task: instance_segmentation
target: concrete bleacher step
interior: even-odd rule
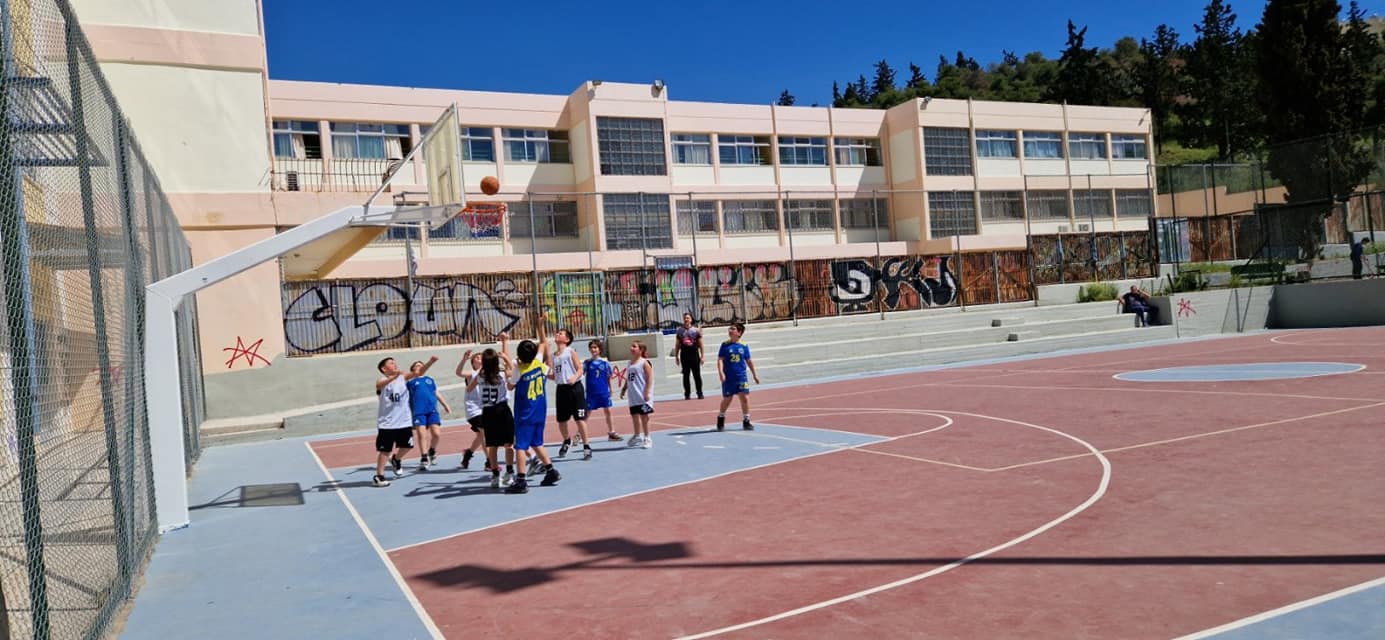
[[[1021,340],[1029,340],[1040,336],[1040,332],[1036,331],[1015,331],[1007,334],[1006,341],[1009,342],[1017,342]]]
[[[991,326],[993,327],[1012,326],[1022,324],[1026,321],[1022,318],[1014,317],[1009,317],[1005,318],[993,318],[991,321]]]

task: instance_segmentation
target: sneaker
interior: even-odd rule
[[[698,399],[700,400],[704,399],[704,395],[703,393],[699,391],[697,394]]]
[[[497,489],[501,487],[501,477],[497,474],[491,476],[490,487],[494,489]]]
[[[585,446],[585,441],[583,437],[579,434],[572,437],[572,442],[574,447],[581,446]]]
[[[627,442],[627,447],[636,447],[640,446],[640,442],[641,438],[639,435],[633,435]]]
[[[505,487],[509,487],[513,485],[516,481],[516,476],[512,473],[505,473],[501,481],[500,486]]]
[[[619,442],[625,439],[620,434],[613,432],[608,432],[608,441]]]
[[[437,465],[437,455],[434,451],[433,453],[429,453],[428,458],[430,467]]]
[[[465,470],[469,468],[470,461],[474,455],[473,451],[469,450],[464,452],[461,463],[460,468]]]
[[[725,416],[718,416],[716,423],[716,431],[723,431],[725,427]]]
[[[691,395],[689,394],[685,394],[685,398],[684,396],[685,401],[691,399]]]
[[[556,468],[550,468],[545,474],[543,479],[540,484],[542,486],[554,486],[562,478]]]
[[[535,476],[542,472],[542,462],[536,457],[534,457],[529,460],[525,476]]]
[[[653,445],[652,440],[652,436],[641,437],[641,448],[646,449],[652,448]]]
[[[528,492],[527,481],[521,477],[514,483],[510,485],[505,489],[505,493],[510,494],[522,494]]]
[[[488,473],[494,470],[488,458],[483,465],[483,471]],[[465,466],[462,467],[465,468]]]
[[[420,460],[418,468],[418,472],[424,472],[428,471],[429,467],[429,460],[425,457]]]
[[[754,430],[754,427],[748,418],[742,420],[742,426],[743,430]]]
[[[583,460],[591,460],[593,457],[593,450],[589,447],[585,447],[583,451]]]
[[[390,463],[392,472],[396,478],[402,476],[402,461],[396,456],[392,455],[390,458]]]
[[[386,479],[383,475],[373,475],[372,485],[375,487],[387,487],[391,485],[390,481]]]
[[[561,458],[565,457],[569,449],[570,445],[570,441],[565,441],[561,446],[558,452],[557,457]]]

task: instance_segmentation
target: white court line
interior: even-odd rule
[[[1176,638],[1175,640],[1199,640],[1261,622],[1349,595],[1380,586],[1385,586],[1385,576],[1368,582],[1363,583],[1282,607],[1251,616],[1219,626]]]
[[[893,457],[944,466],[973,471],[989,473],[994,470],[985,468],[975,467],[954,463],[888,452],[862,448],[853,450],[857,452]]]
[[[1102,467],[1102,476],[1097,488],[1085,501],[1061,516],[1029,532],[998,545],[932,570],[889,583],[766,617],[693,635],[683,636],[678,640],[696,640],[757,626],[832,606],[923,580],[938,575],[1022,543],[1047,531],[1084,511],[1101,499],[1109,485],[1111,474],[1110,461],[1093,445],[1072,435],[1049,427],[981,414],[953,411],[936,411],[942,413],[968,416],[1004,422],[1037,429],[1058,435],[1073,441],[1088,449],[1098,460]]]
[[[417,615],[424,624],[433,639],[442,640],[444,636],[408,586],[387,554],[339,485],[339,481],[333,477],[328,469],[306,441],[305,446],[329,482],[334,485],[334,489],[341,501],[357,524],[371,546],[381,560]]]
[[[708,449],[725,449],[726,447],[722,445],[703,445],[703,448]]]

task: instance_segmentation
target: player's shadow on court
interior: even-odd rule
[[[425,482],[404,494],[405,498],[428,497],[435,499],[449,499],[472,495],[495,494],[502,490],[490,487],[489,476],[483,476],[471,480],[452,482]]]
[[[507,569],[471,564],[464,564],[424,574],[420,578],[441,587],[466,589],[478,587],[499,594],[517,591],[558,580],[563,572],[607,566],[628,566],[651,562],[683,559],[693,557],[689,546],[682,542],[646,544],[625,538],[614,537],[572,543],[568,545],[588,557],[576,561],[547,567],[536,566]]]

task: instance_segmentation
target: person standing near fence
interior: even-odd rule
[[[695,325],[692,313],[683,313],[683,326],[678,328],[676,335],[676,347],[674,351],[675,362],[681,366],[685,400],[690,399],[693,389],[691,382],[694,382],[698,399],[704,399],[702,378],[700,369],[704,362],[704,355],[702,335],[701,329]]]
[[[1367,240],[1366,236],[1362,236],[1360,239],[1352,244],[1350,250],[1350,257],[1352,268],[1352,279],[1363,279],[1363,267],[1365,247]]]

